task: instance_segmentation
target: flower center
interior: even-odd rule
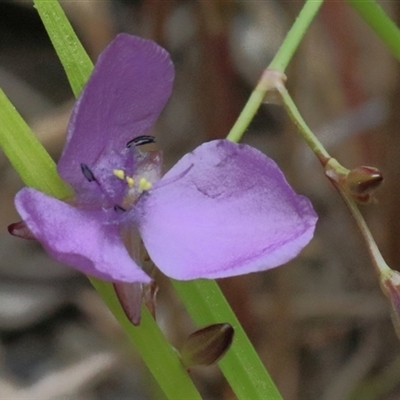
[[[118,213],[132,209],[139,196],[150,190],[155,182],[159,180],[161,176],[162,156],[161,152],[155,147],[155,140],[153,136],[139,136],[128,142],[125,149],[120,152],[110,152],[107,156],[103,156],[101,160],[93,166],[89,166],[85,164],[81,163],[81,171],[89,185],[82,192],[79,197],[83,204],[100,206],[104,209],[113,209]]]
[[[142,193],[152,188],[152,184],[145,176],[139,177],[135,177],[126,175],[124,169],[114,169],[113,172],[114,176],[120,180],[125,182],[128,189],[124,197],[123,206],[131,206],[138,197]]]

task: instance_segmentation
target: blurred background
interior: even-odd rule
[[[262,150],[277,162],[297,191],[310,197],[320,217],[315,238],[296,260],[275,270],[219,281],[222,288],[265,364],[286,400],[395,400],[400,399],[400,345],[391,324],[388,304],[381,292],[363,241],[349,213],[313,155],[300,138],[290,120],[279,106],[263,105],[242,140]],[[136,399],[164,399],[152,377],[84,276],[52,261],[36,243],[10,237],[5,227],[19,219],[13,205],[13,197],[23,183],[0,153],[0,399],[83,399],[87,400]],[[304,1],[184,0],[60,1],[93,61],[118,32],[127,32],[156,40],[170,52],[176,68],[174,92],[154,131],[165,153],[166,169],[201,142],[226,136],[251,92],[263,69],[267,67]],[[387,261],[395,269],[400,268],[400,111],[400,85],[398,64],[360,18],[345,2],[326,1],[287,70],[288,87],[305,119],[330,152],[347,168],[370,164],[381,169],[386,180],[373,203],[361,208]],[[73,100],[72,94],[62,68],[31,1],[0,1],[0,85],[55,159],[60,155]],[[159,286],[157,320],[176,348],[195,328],[161,272],[156,279]],[[235,399],[217,367],[199,367],[190,370],[205,399]],[[395,21],[400,22],[400,3],[381,1],[382,5]]]

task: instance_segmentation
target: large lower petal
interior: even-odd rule
[[[220,140],[204,144],[182,158],[151,191],[141,197],[137,206],[140,232],[150,257],[165,274],[173,278],[183,280],[199,278],[220,278],[269,269],[282,264],[295,257],[312,238],[317,218],[309,200],[295,193],[275,163],[257,150],[246,145]]]
[[[122,168],[116,159],[116,165],[110,166],[110,159],[116,154],[122,154],[128,141],[147,132],[155,122],[171,93],[174,74],[173,66],[168,53],[154,42],[125,34],[119,34],[100,55],[95,66],[94,70],[76,104],[69,124],[67,142],[58,165],[58,170],[61,176],[77,190],[86,183],[79,164],[83,163],[93,169],[98,163],[100,168],[111,167],[110,172],[112,176],[112,168]],[[104,159],[106,165],[102,165]]]
[[[15,204],[19,213],[36,238],[53,258],[74,268],[86,274],[105,280],[115,282],[140,282],[147,283],[152,280],[138,267],[130,257],[122,242],[117,224],[105,224],[105,216],[99,211],[90,211],[78,209],[31,188],[24,188],[16,195]]]

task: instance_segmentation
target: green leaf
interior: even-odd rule
[[[73,193],[69,186],[60,178],[57,172],[55,163],[32,132],[29,127],[9,100],[0,88],[0,146],[11,163],[26,185],[33,187],[53,196],[57,196],[61,198],[70,197]]]
[[[400,30],[380,6],[373,0],[348,0],[348,2],[358,13],[389,49],[393,56],[400,60]]]
[[[49,35],[50,39],[57,54],[64,68],[75,97],[78,96],[90,75],[93,68],[93,64],[76,35],[70,23],[66,17],[60,5],[57,1],[49,0],[34,0],[35,6]]]

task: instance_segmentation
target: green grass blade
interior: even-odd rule
[[[0,146],[16,171],[17,171],[25,184],[41,190],[47,194],[64,198],[72,195],[72,191],[69,187],[59,176],[56,170],[56,166],[54,162],[38,140],[34,135],[29,127],[6,96],[4,92],[0,89]]]
[[[301,42],[308,28],[318,12],[323,3],[324,0],[307,0],[299,14],[295,22],[292,26],[279,49],[268,67],[268,68],[279,71],[284,72]]]
[[[348,2],[359,14],[370,27],[384,43],[388,48],[394,57],[396,57],[400,62],[400,30],[379,5],[373,0],[348,0]]]
[[[90,75],[93,68],[93,64],[76,35],[70,23],[66,17],[60,5],[57,1],[49,0],[34,0],[35,6],[49,35],[50,39],[57,54],[64,68],[74,95],[78,96]]]

